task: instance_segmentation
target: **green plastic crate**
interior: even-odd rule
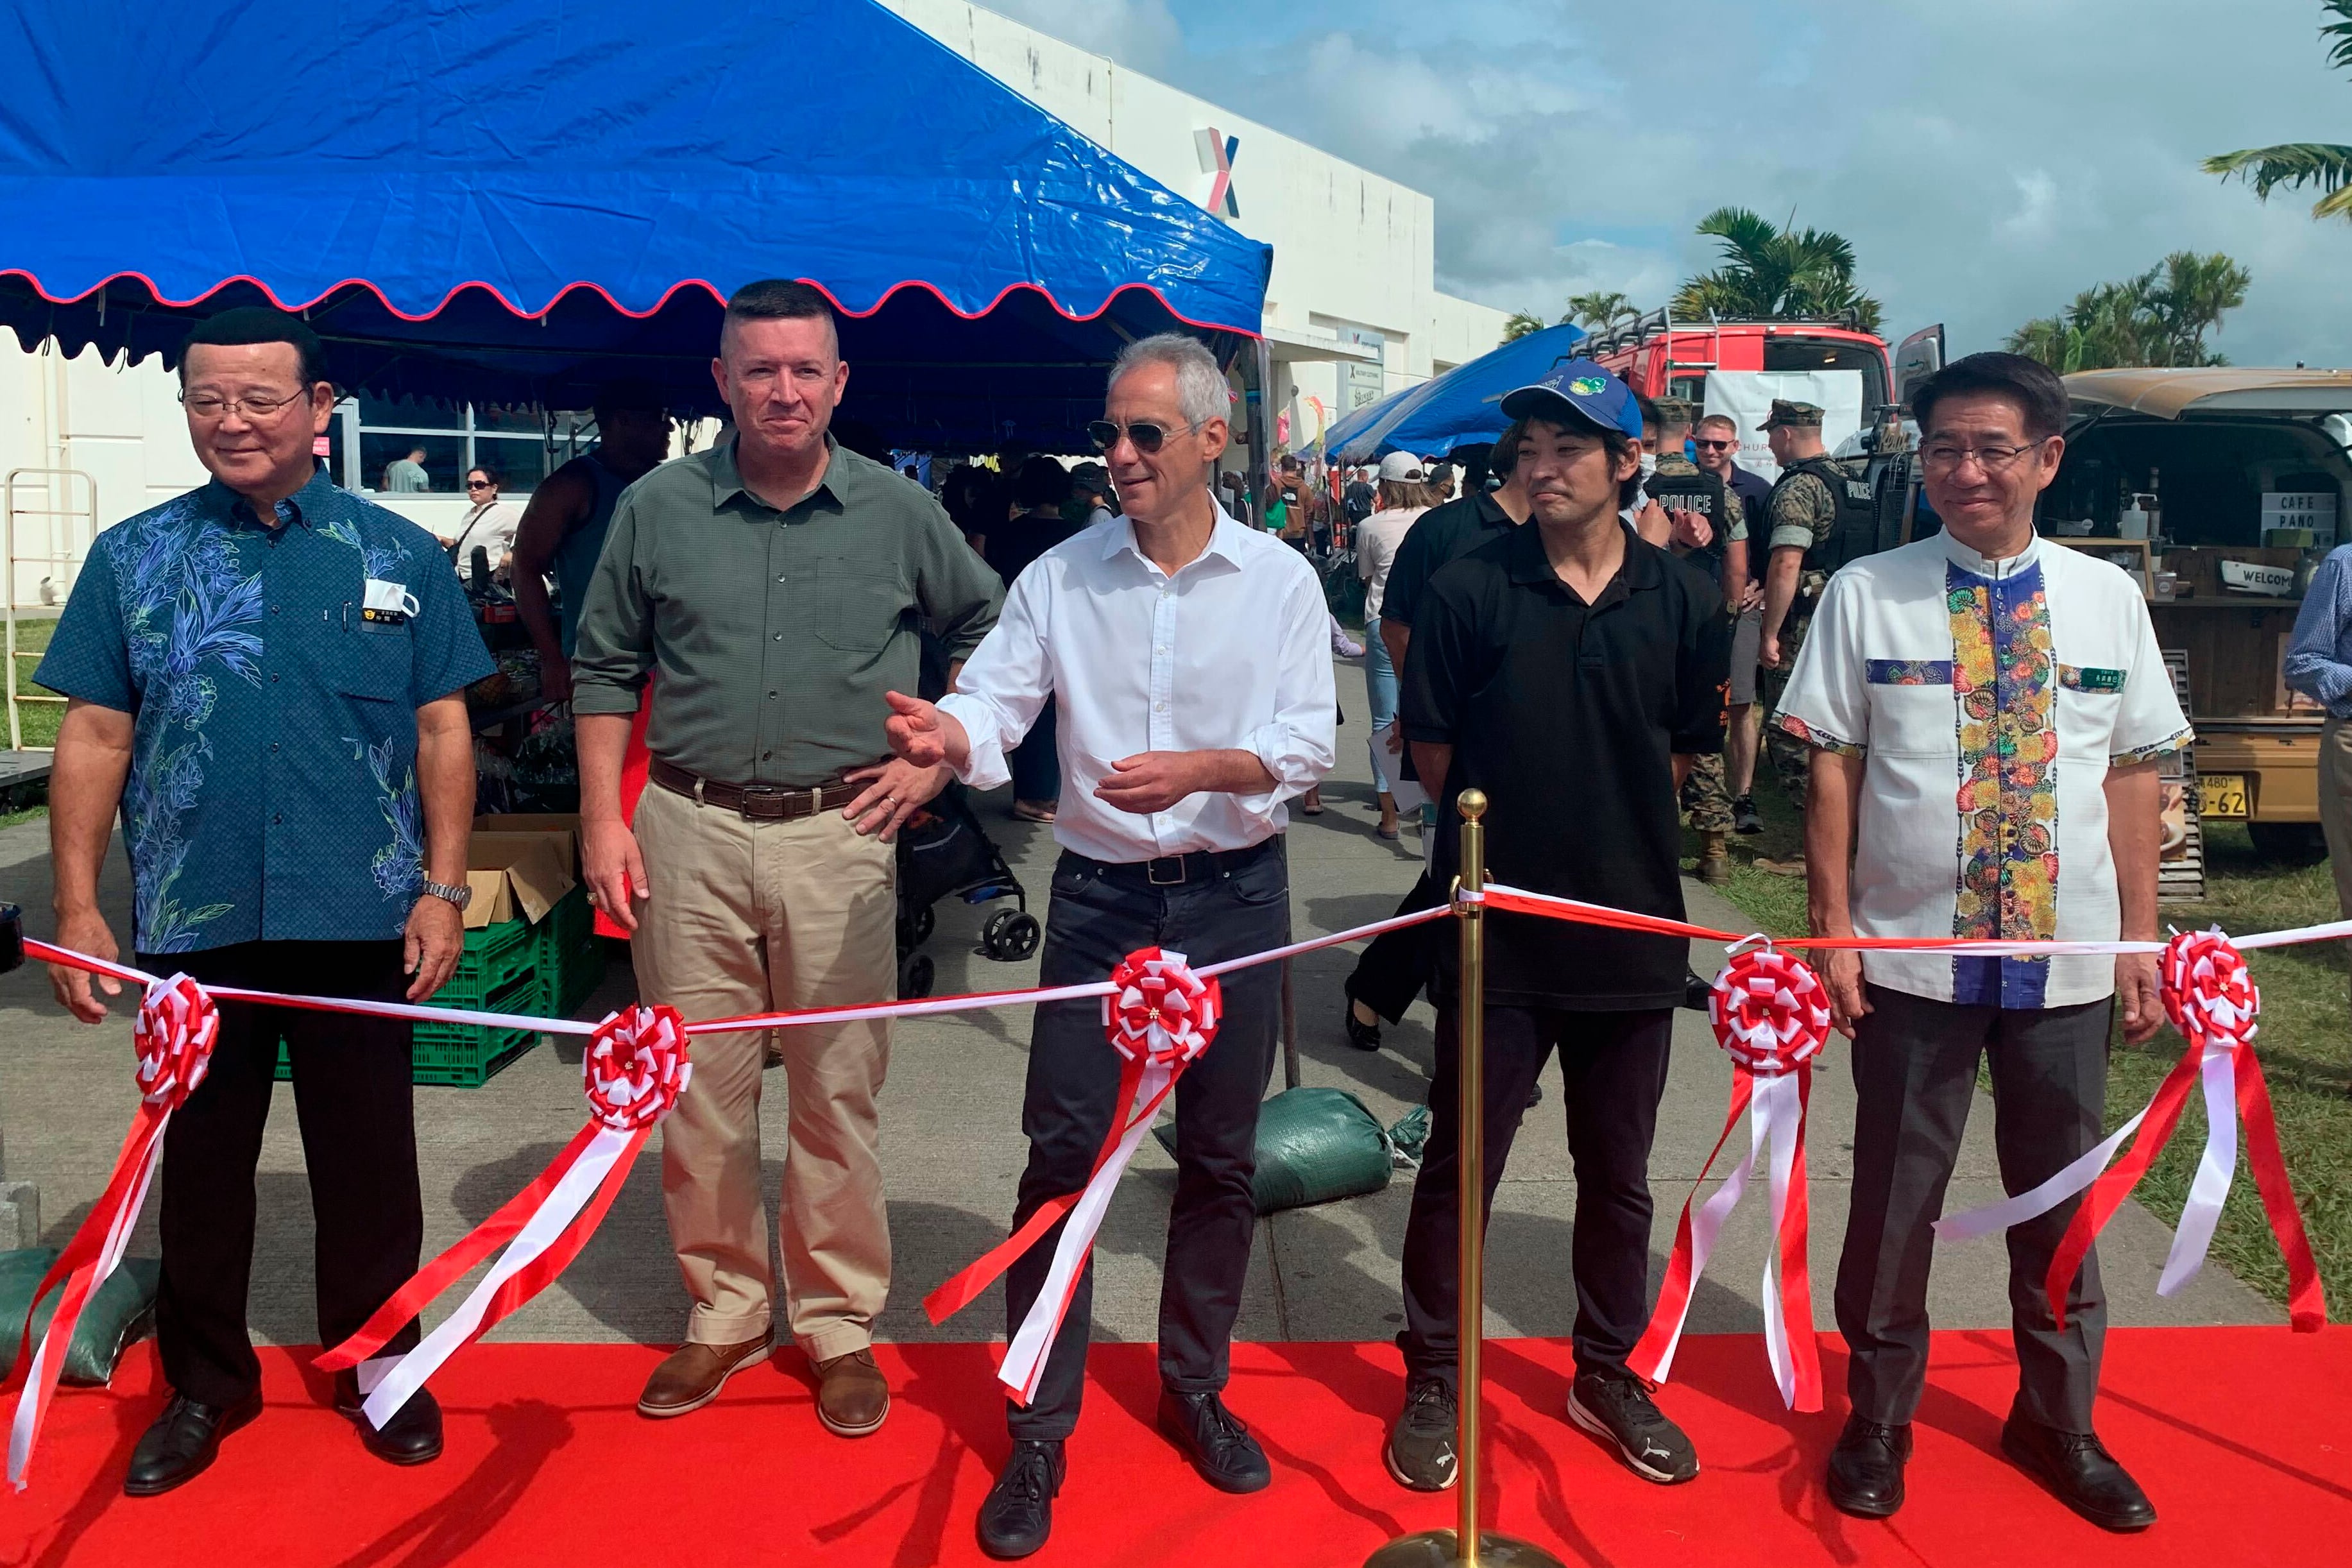
[[[478,1087],[538,1044],[541,1033],[536,1028],[495,1028],[487,1026],[419,1022],[414,1026],[412,1083],[423,1085]],[[510,976],[502,987],[480,998],[453,996],[455,981],[433,997],[434,1005],[522,1015],[543,1016],[541,980],[536,969],[526,964],[521,973]],[[290,1079],[290,1061],[283,1039],[278,1042],[275,1078],[282,1082]]]
[[[451,978],[431,1000],[433,1005],[483,1008],[488,998],[509,988],[517,979],[531,976],[540,958],[539,929],[520,919],[466,931],[465,950]],[[541,922],[541,928],[552,922],[552,910],[549,921]]]
[[[537,964],[543,972],[594,943],[593,912],[587,900],[585,887],[576,885],[552,906],[546,917],[531,928]]]

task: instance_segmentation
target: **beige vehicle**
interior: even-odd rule
[[[2280,668],[2310,569],[2336,543],[2352,540],[2352,372],[2291,369],[2203,368],[2091,371],[2064,378],[2074,405],[2064,460],[2037,514],[2044,534],[2146,573],[2155,627],[2164,648],[2184,650],[2203,818],[2245,822],[2257,849],[2284,858],[2313,859],[2322,852],[2316,801],[2320,709],[2284,686]]]

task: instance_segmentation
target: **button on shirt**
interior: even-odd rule
[[[1065,781],[1054,832],[1061,847],[1104,862],[1129,863],[1202,850],[1234,851],[1257,844],[1286,826],[1285,802],[1316,784],[1334,763],[1336,701],[1325,600],[1316,573],[1293,548],[1240,525],[1221,510],[1204,552],[1169,576],[1139,550],[1129,519],[1095,526],[1041,555],[1010,589],[1002,618],[961,672],[958,690],[939,704],[965,726],[971,752],[960,775],[968,785],[992,788],[1010,778],[1004,752],[1022,740],[1048,700],[1057,702],[1057,751]],[[1144,752],[1232,749],[1252,752],[1274,778],[1272,787],[1255,794],[1195,793],[1160,813],[1133,814],[1106,805],[1093,793],[1114,762]]]
[[[1623,564],[1590,605],[1558,578],[1537,526],[1531,522],[1462,557],[1433,577],[1415,622],[1400,702],[1406,738],[1454,747],[1433,875],[1442,888],[1459,869],[1457,796],[1467,786],[1485,790],[1489,878],[1537,891],[1679,920],[1684,912],[1678,871],[1681,844],[1672,758],[1720,749],[1730,629],[1717,590],[1703,574],[1627,531]],[[1501,913],[1488,920],[1487,996],[1499,1004],[1590,1010],[1673,1007],[1682,996],[1688,946],[1681,941]],[[1441,979],[1450,991],[1455,960],[1441,943]]]
[[[1861,935],[2116,941],[2121,917],[2104,785],[2109,768],[2139,764],[2189,744],[2191,738],[2137,586],[2118,568],[2036,538],[2019,555],[1994,562],[1943,533],[1850,563],[1831,578],[1772,723],[1814,746],[1864,759],[1851,903],[1853,927]],[[1937,1001],[2029,1009],[2093,1003],[2112,994],[2113,959],[2100,955],[1995,959],[1870,952],[1862,957],[1870,982]]]
[[[121,806],[135,887],[133,945],[139,952],[174,953],[258,940],[371,940],[400,937],[423,879],[424,830],[416,778],[416,710],[494,671],[445,552],[423,529],[333,487],[321,474],[277,508],[276,527],[263,527],[242,499],[215,481],[99,533],[35,679],[64,695],[135,716],[133,749]],[[372,579],[403,607],[368,619]]]
[[[646,740],[650,753],[708,780],[809,788],[885,755],[886,690],[915,691],[920,664],[919,618],[936,621],[950,660],[966,657],[994,622],[1000,584],[929,493],[911,479],[829,441],[828,468],[814,491],[780,510],[744,487],[732,440],[657,468],[623,493],[585,601],[574,663],[575,713],[634,714],[649,671],[659,672]]]

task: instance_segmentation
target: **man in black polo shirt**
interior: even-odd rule
[[[1444,780],[1433,884],[1446,887],[1460,864],[1454,800],[1468,786],[1486,792],[1489,869],[1495,881],[1654,915],[1681,918],[1675,791],[1696,756],[1719,746],[1728,630],[1717,585],[1663,549],[1643,542],[1619,518],[1639,481],[1638,411],[1624,384],[1589,361],[1572,361],[1505,399],[1504,411],[1526,422],[1520,458],[1532,520],[1439,572],[1420,605],[1403,685],[1402,720],[1423,780]],[[1569,1417],[1653,1482],[1687,1481],[1699,1468],[1693,1448],[1625,1364],[1645,1325],[1652,1205],[1645,1170],[1666,1074],[1674,1008],[1682,997],[1686,946],[1678,940],[1501,913],[1486,922],[1485,1195],[1490,1205],[1533,1082],[1555,1047],[1561,1057],[1567,1130],[1577,1183],[1572,1270],[1579,1304]],[[1458,1121],[1456,956],[1441,942],[1432,1133],[1413,1195],[1403,1258],[1405,1403],[1385,1446],[1390,1471],[1407,1487],[1439,1490],[1455,1480]]]
[[[1502,480],[1496,490],[1475,492],[1431,509],[1414,521],[1400,544],[1383,589],[1380,631],[1395,670],[1405,669],[1413,618],[1433,574],[1465,554],[1507,533],[1528,516],[1528,505],[1517,464],[1522,426],[1515,421],[1492,447],[1488,464]],[[1384,933],[1369,945],[1343,986],[1349,1002],[1343,1016],[1349,1040],[1361,1049],[1375,1050],[1381,1042],[1380,1021],[1398,1022],[1428,981],[1435,961],[1435,927],[1415,926]],[[1395,911],[1401,915],[1434,906],[1444,887],[1422,877]],[[1399,776],[1417,780],[1409,752],[1403,758]]]

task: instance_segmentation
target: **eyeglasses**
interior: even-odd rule
[[[1169,433],[1167,426],[1152,421],[1138,421],[1123,426],[1110,420],[1096,420],[1086,426],[1087,433],[1099,450],[1107,454],[1118,445],[1122,437],[1131,441],[1137,450],[1144,455],[1159,452]],[[1198,423],[1186,426],[1188,432],[1199,429]]]
[[[1964,463],[1973,458],[1985,474],[1996,474],[2009,469],[2028,454],[2037,450],[2041,443],[2020,446],[1992,446],[1968,447],[1948,443],[1936,443],[1924,447],[1920,460],[1927,470],[1941,474],[1954,472]]]
[[[487,480],[469,480],[466,484],[466,489],[469,491],[493,489],[491,482]]]
[[[1696,439],[1694,445],[1700,449],[1712,450],[1730,449],[1737,446],[1737,441],[1729,439]]]
[[[310,393],[305,390],[273,398],[250,393],[229,399],[209,392],[189,393],[184,390],[177,395],[188,414],[201,419],[216,419],[224,416],[232,405],[249,419],[259,420],[273,416],[292,404],[308,400]]]

